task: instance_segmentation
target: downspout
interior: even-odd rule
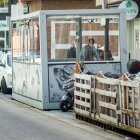
[[[105,27],[105,44],[104,47],[105,45],[104,50],[104,60],[107,60],[107,56],[109,49],[109,19],[105,19],[105,24],[106,22]],[[102,9],[106,9],[107,8],[107,4],[108,0],[102,0]]]

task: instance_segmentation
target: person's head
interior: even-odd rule
[[[104,60],[104,51],[102,49],[99,53],[99,56],[101,60]]]
[[[91,48],[95,42],[94,39],[95,38],[89,38],[89,43],[88,44]]]
[[[75,41],[72,41],[72,47],[76,47],[76,45]]]

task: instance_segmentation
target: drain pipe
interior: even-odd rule
[[[104,50],[104,60],[107,60],[107,56],[109,49],[109,19],[105,19],[105,27],[104,25],[105,29],[105,44],[104,47],[105,45]],[[106,9],[107,8],[107,4],[108,0],[102,0],[102,9]]]

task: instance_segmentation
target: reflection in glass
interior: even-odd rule
[[[12,39],[13,45],[12,43],[13,48],[13,52],[14,60],[22,61],[27,62],[41,62],[40,59],[40,43],[39,26],[39,20],[40,19],[36,18],[28,21],[28,23],[29,24],[22,24],[22,21],[21,24],[18,24],[18,27],[12,31]],[[23,22],[26,23],[27,23],[27,22]]]
[[[47,41],[48,59],[51,60],[61,60],[63,61],[72,59],[68,57],[68,50],[71,48],[73,40],[76,44],[75,48],[77,52],[75,53],[79,56],[76,57],[79,58],[80,51],[83,47],[89,43],[89,38],[94,38],[95,42],[93,45],[94,45],[95,49],[96,49],[101,61],[108,60],[120,60],[120,56],[119,49],[120,51],[119,34],[119,16],[115,15],[106,15],[102,16],[55,16],[47,17],[47,26],[46,24],[47,32]],[[108,41],[106,44],[106,38],[105,29],[108,28]],[[106,24],[106,19],[108,22],[108,27]],[[95,58],[91,61],[96,60]],[[105,45],[108,44],[108,46]],[[107,55],[107,57],[104,56]]]
[[[0,52],[3,48],[4,50],[4,40],[0,40]]]
[[[68,50],[72,47],[72,42],[75,41],[76,37],[76,23],[75,19],[66,19],[62,17],[63,18],[58,19],[52,18],[48,18],[47,21],[47,43],[48,49],[47,47],[48,53],[48,59],[66,59],[67,57]],[[76,54],[71,58],[76,58]],[[73,53],[75,53],[74,51]]]
[[[8,55],[7,56],[7,62],[8,66],[12,66],[12,55],[10,54]]]
[[[4,38],[5,36],[5,32],[4,31],[0,31],[0,38]]]
[[[8,7],[8,0],[0,0],[0,8]]]

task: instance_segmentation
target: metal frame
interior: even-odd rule
[[[122,9],[95,9],[93,10],[87,9],[83,10],[45,10],[39,11],[21,16],[22,17],[13,18],[11,19],[13,23],[14,22],[27,19],[31,19],[37,17],[39,17],[40,33],[40,46],[41,64],[41,77],[42,95],[42,108],[40,109],[54,109],[58,108],[58,102],[50,102],[49,99],[49,66],[47,65],[51,64],[49,61],[48,63],[47,54],[47,41],[46,43],[47,37],[47,29],[41,27],[46,27],[46,17],[52,16],[56,16],[75,15],[93,15],[91,16],[98,15],[109,15],[113,14],[121,16],[120,17],[120,49],[121,55],[120,53],[121,59],[121,66],[122,72],[125,72],[126,70],[126,61],[128,60],[127,53],[127,47],[126,32],[126,28],[125,11]],[[64,62],[52,62],[53,65],[54,64],[63,64]],[[100,64],[103,63],[110,63],[106,61],[101,61]],[[35,103],[29,103],[34,106],[35,106]],[[118,62],[120,61],[114,61],[114,63]],[[69,62],[67,62],[65,63],[69,64]],[[25,101],[25,100],[26,99],[22,100]],[[73,63],[72,61],[71,64]],[[18,99],[20,100],[19,97]],[[113,63],[112,61],[111,63]],[[30,102],[32,102],[31,100]],[[38,108],[40,108],[39,106]]]

